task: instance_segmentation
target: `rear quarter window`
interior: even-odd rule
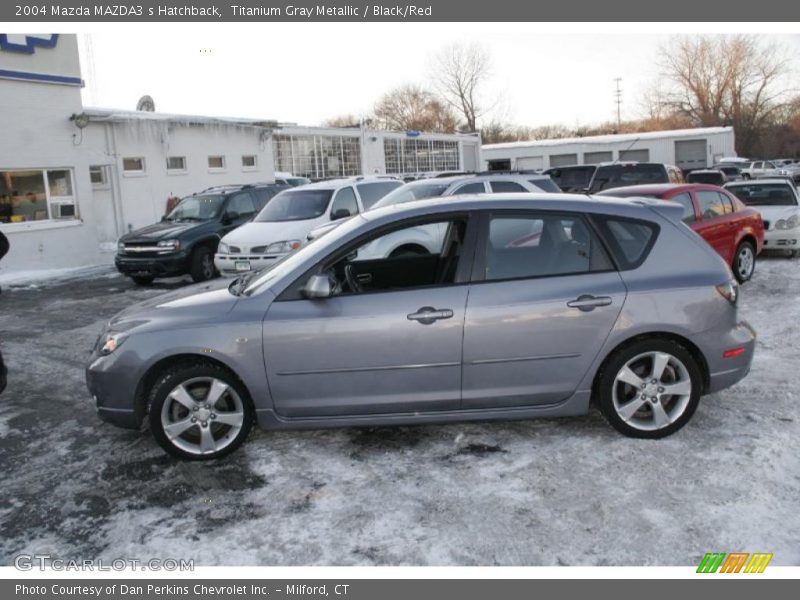
[[[625,270],[635,269],[645,261],[651,250],[658,236],[659,226],[653,222],[616,217],[600,216],[595,218],[603,237],[620,269]]]

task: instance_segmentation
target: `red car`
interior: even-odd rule
[[[649,197],[680,202],[684,208],[683,221],[708,242],[731,267],[736,278],[741,283],[750,279],[754,273],[756,257],[762,250],[764,241],[764,226],[759,212],[745,205],[732,194],[718,186],[703,184],[653,184],[610,189],[593,195],[604,197]]]

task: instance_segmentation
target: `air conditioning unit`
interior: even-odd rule
[[[51,204],[51,214],[53,219],[68,218],[74,218],[76,215],[76,207],[74,202],[55,202]]]

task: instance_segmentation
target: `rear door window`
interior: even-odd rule
[[[368,210],[379,200],[387,194],[403,184],[398,181],[384,181],[382,182],[374,182],[358,184],[356,187],[361,198],[364,210]]]
[[[696,191],[696,197],[698,201],[700,213],[704,219],[716,218],[725,214],[725,207],[722,201],[720,194],[714,191]]]
[[[569,215],[531,213],[526,215],[493,216],[490,221],[486,249],[484,273],[485,280],[503,280],[585,273],[613,269],[612,264],[589,225],[580,217]]]
[[[485,187],[483,182],[474,182],[462,186],[454,191],[452,195],[471,194],[481,194],[485,193]]]

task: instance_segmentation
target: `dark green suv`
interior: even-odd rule
[[[157,223],[126,234],[119,239],[115,265],[121,273],[132,278],[139,285],[149,285],[157,277],[168,277],[189,274],[195,282],[205,281],[216,275],[213,259],[220,239],[229,232],[252,219],[272,197],[290,186],[274,184],[254,184],[210,188],[182,199],[178,205]]]

